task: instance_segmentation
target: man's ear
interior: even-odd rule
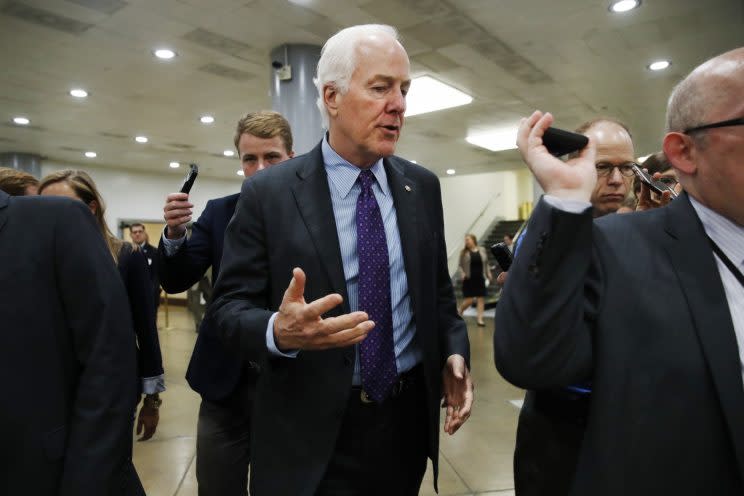
[[[694,159],[695,145],[692,138],[684,133],[676,132],[668,132],[663,139],[663,151],[675,170],[684,175],[692,175],[696,174],[697,166]]]
[[[337,114],[341,96],[334,84],[329,84],[324,87],[323,92],[323,96],[325,105],[328,112],[330,116],[335,117]]]

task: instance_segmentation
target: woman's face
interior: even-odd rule
[[[472,238],[473,237],[467,236],[465,238],[465,244],[466,248],[471,249],[472,249],[475,247],[475,243]]]

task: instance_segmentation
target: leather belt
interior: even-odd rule
[[[422,372],[422,365],[418,365],[398,376],[398,380],[394,383],[390,394],[387,399],[396,398],[400,396],[405,392],[411,389],[422,382],[423,373]],[[362,386],[352,386],[352,392],[359,392],[361,402],[365,404],[372,404],[376,403],[364,390]]]

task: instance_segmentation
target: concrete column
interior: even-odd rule
[[[320,56],[321,47],[316,45],[294,44],[287,44],[275,48],[271,53],[271,86],[272,109],[282,114],[289,122],[292,129],[294,144],[294,151],[299,155],[309,151],[318,144],[324,133],[319,111],[316,105],[318,94],[313,81]]]
[[[29,173],[37,178],[41,178],[41,156],[36,154],[19,152],[6,152],[4,153],[0,153],[0,167],[6,167],[11,168]]]

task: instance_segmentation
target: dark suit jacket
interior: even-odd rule
[[[138,361],[139,377],[144,378],[155,377],[163,374],[162,358],[155,318],[155,309],[153,304],[150,279],[149,279],[147,259],[141,250],[134,250],[131,244],[125,243],[119,251],[118,266],[119,272],[127,293],[130,309],[138,346]]]
[[[312,352],[302,350],[295,359],[270,356],[266,344],[266,329],[270,317],[280,304],[294,267],[301,267],[307,275],[305,298],[308,302],[335,291],[344,296],[344,303],[328,314],[335,315],[349,312],[344,272],[326,172],[322,160],[321,147],[317,147],[309,153],[259,173],[244,182],[238,206],[226,233],[222,272],[218,280],[210,312],[222,337],[230,348],[237,350],[246,358],[261,363],[262,371],[257,387],[252,439],[251,493],[257,495],[313,495],[333,451],[351,388],[354,359],[354,347]],[[384,164],[394,201],[416,327],[415,341],[424,353],[423,365],[426,381],[430,453],[436,472],[441,388],[441,370],[449,354],[461,354],[469,362],[469,343],[464,322],[458,317],[447,265],[439,182],[435,175],[423,168],[397,157],[389,157]]]
[[[497,309],[494,342],[496,366],[507,380],[522,388],[541,389],[567,385],[589,379],[594,382],[589,416],[572,495],[701,495],[744,495],[744,388],[737,344],[723,286],[705,232],[686,194],[667,207],[638,214],[604,216],[592,224],[591,213],[575,214],[557,211],[541,200],[531,218],[529,229],[516,258]]]
[[[113,261],[91,214],[82,202],[56,197],[9,197],[0,191],[0,376],[3,398],[0,408],[0,495],[99,495],[130,494],[123,488],[134,471],[129,458],[132,439],[131,423],[137,394],[135,344],[125,291]]]
[[[158,269],[158,250],[155,246],[145,243],[140,249],[144,255],[147,261],[149,279],[152,288],[154,305],[155,309],[159,306],[160,294],[160,283]]]
[[[173,293],[184,291],[200,280],[208,268],[212,265],[212,280],[216,280],[220,272],[225,231],[235,209],[240,194],[236,194],[208,201],[204,211],[192,228],[192,233],[173,257],[166,257],[162,241],[158,249],[159,256],[158,267],[161,283],[166,292]],[[204,319],[201,325],[186,377],[192,388],[210,401],[218,401],[224,399],[234,391],[240,380],[243,366],[239,356],[227,349],[217,336],[210,319]]]

